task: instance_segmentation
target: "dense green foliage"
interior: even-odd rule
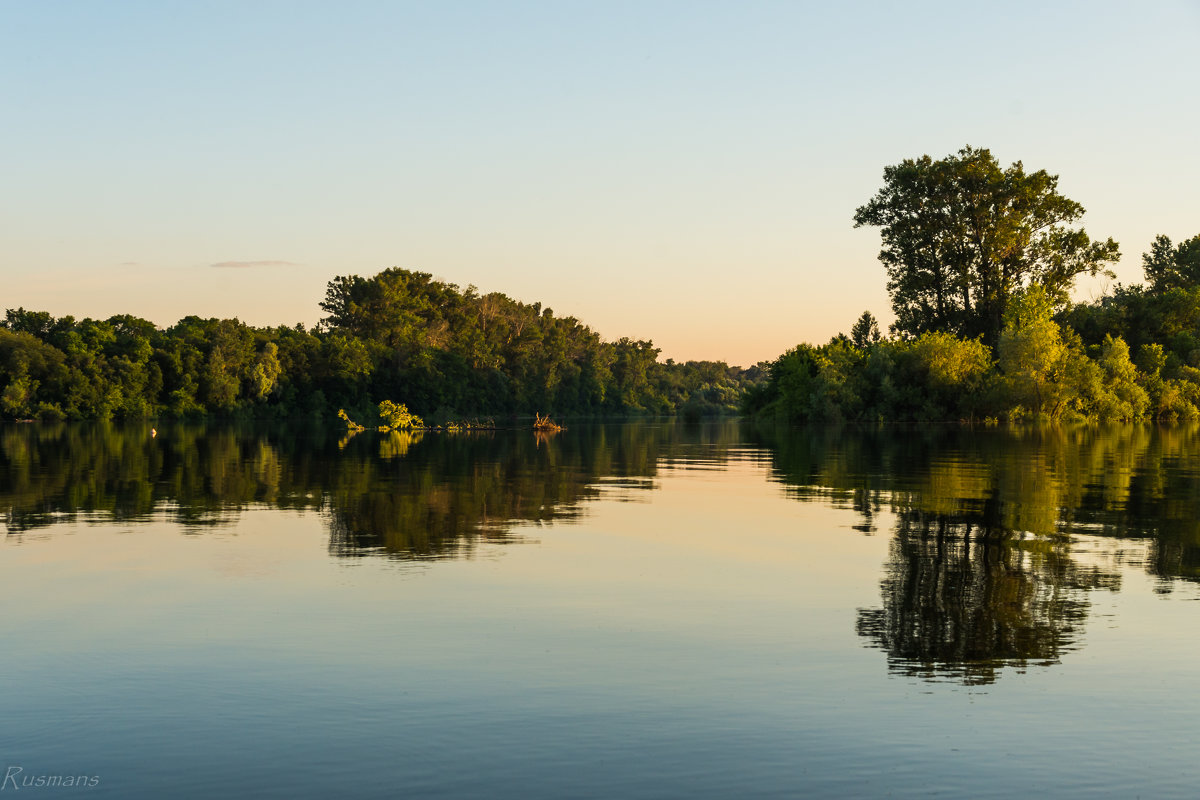
[[[396,400],[434,423],[472,415],[532,414],[537,411],[559,415],[708,414],[736,412],[743,389],[764,373],[759,369],[744,370],[718,362],[660,362],[653,343],[625,338],[609,343],[573,317],[559,317],[539,304],[525,304],[498,293],[483,295],[435,280],[423,273],[391,268],[372,278],[350,276],[333,279],[321,307],[329,316],[317,327],[254,328],[237,321],[188,317],[164,330],[145,320],[121,314],[106,320],[55,318],[45,312],[9,309],[0,331],[0,416],[7,418],[139,418],[155,416],[331,414],[339,408],[373,411],[380,400]]]
[[[854,214],[855,225],[879,226],[895,319],[887,339],[869,310],[825,346],[799,345],[770,363],[744,369],[710,361],[661,362],[652,342],[623,338],[609,343],[574,317],[557,317],[551,309],[438,281],[428,274],[393,268],[369,278],[345,275],[331,281],[320,307],[327,315],[318,327],[253,328],[238,321],[187,317],[166,330],[127,314],[96,321],[9,308],[0,329],[0,418],[135,418],[213,414],[243,416],[329,415],[343,408],[355,419],[374,419],[379,401],[399,402],[433,425],[480,416],[551,414],[560,417],[679,413],[689,419],[739,411],[780,422],[1200,418],[1200,234],[1177,245],[1159,235],[1143,258],[1147,286],[1122,287],[1091,303],[1068,305],[1068,294],[1077,275],[1102,273],[1119,254],[1115,241],[1094,242],[1076,223],[1085,210],[1057,192],[1058,177],[1041,170],[1028,174],[1019,161],[1004,170],[988,150],[967,147],[944,159],[910,159],[884,170],[884,188]]]
[[[1077,275],[1098,273],[1119,254],[1115,241],[1093,242],[1082,229],[1069,228],[1083,214],[1083,207],[1057,193],[1057,177],[1042,171],[1027,174],[1019,162],[1003,170],[988,151],[969,148],[937,162],[927,156],[884,169],[885,188],[855,214],[855,224],[880,226],[884,245],[879,257],[886,269],[896,318],[890,339],[881,339],[873,316],[865,311],[846,335],[836,336],[825,346],[798,345],[768,365],[768,380],[748,390],[742,409],[751,415],[786,423],[808,421],[913,421],[1059,419],[1200,418],[1200,235],[1174,246],[1166,236],[1158,236],[1143,260],[1148,287],[1118,288],[1096,302],[1069,306],[1068,293]]]
[[[821,421],[916,421],[1056,419],[1190,419],[1200,417],[1200,286],[1164,291],[1119,287],[1110,297],[1056,311],[1051,295],[1037,285],[1014,295],[1007,308],[996,348],[987,347],[981,338],[963,339],[945,331],[927,331],[915,337],[871,340],[840,336],[823,346],[799,345],[769,364],[767,380],[748,391],[743,409],[756,417],[784,422]]]
[[[1176,288],[1193,288],[1200,285],[1200,235],[1195,236],[1173,248],[1170,238],[1160,234],[1153,243],[1150,252],[1143,255],[1143,264],[1146,277],[1152,290],[1159,292]]]
[[[884,168],[884,188],[854,215],[855,226],[880,226],[883,243],[880,259],[886,268],[898,333],[914,336],[931,331],[945,331],[969,338],[981,336],[992,346],[997,342],[1009,301],[1021,289],[1040,284],[1055,300],[1064,300],[1074,279],[1081,274],[1096,274],[1120,256],[1115,241],[1093,242],[1083,230],[1069,227],[1085,213],[1082,205],[1057,193],[1058,177],[1041,170],[1028,174],[1019,161],[1004,170],[987,149],[966,148],[938,161],[926,156]]]

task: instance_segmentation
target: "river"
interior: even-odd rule
[[[12,424],[0,427],[0,720],[0,762],[6,789],[98,798],[219,797],[455,798],[1004,797],[1034,793],[1059,797],[1191,797],[1200,783],[1200,695],[1194,691],[1200,639],[1200,427],[765,429],[723,423],[579,424],[551,436],[524,431],[387,434],[280,426],[150,424]]]

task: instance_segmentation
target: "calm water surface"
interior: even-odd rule
[[[1200,694],[1194,691],[1200,640],[1200,428],[1143,426],[979,431],[757,430],[728,424],[581,426],[549,438],[526,432],[412,436],[229,427],[149,426],[0,426],[0,721],[0,763],[6,790],[101,798],[214,797],[1005,797],[1034,793],[1058,797],[1191,797],[1200,785]],[[87,779],[88,786],[34,786],[58,778]]]

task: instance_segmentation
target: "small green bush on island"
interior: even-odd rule
[[[379,416],[383,423],[380,427],[381,431],[416,429],[425,427],[421,418],[409,412],[405,405],[395,403],[390,400],[384,400],[379,403]]]

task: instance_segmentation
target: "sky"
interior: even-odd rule
[[[746,367],[802,342],[825,342],[869,309],[885,324],[892,319],[876,228],[853,228],[853,212],[881,188],[883,167],[926,154],[940,158],[970,145],[1060,176],[1059,191],[1084,206],[1088,234],[1121,243],[1118,281],[1141,281],[1141,255],[1159,233],[1178,241],[1200,233],[1200,0],[1138,3],[845,3],[606,0],[602,2],[81,2],[0,0],[0,306],[100,318],[128,312],[167,326],[184,316],[235,317],[254,325],[316,325],[328,280],[397,266],[551,307],[558,316],[575,316],[605,337],[653,340],[664,358],[723,360]],[[1097,298],[1113,282],[1091,278],[1078,286],[1077,299]]]

